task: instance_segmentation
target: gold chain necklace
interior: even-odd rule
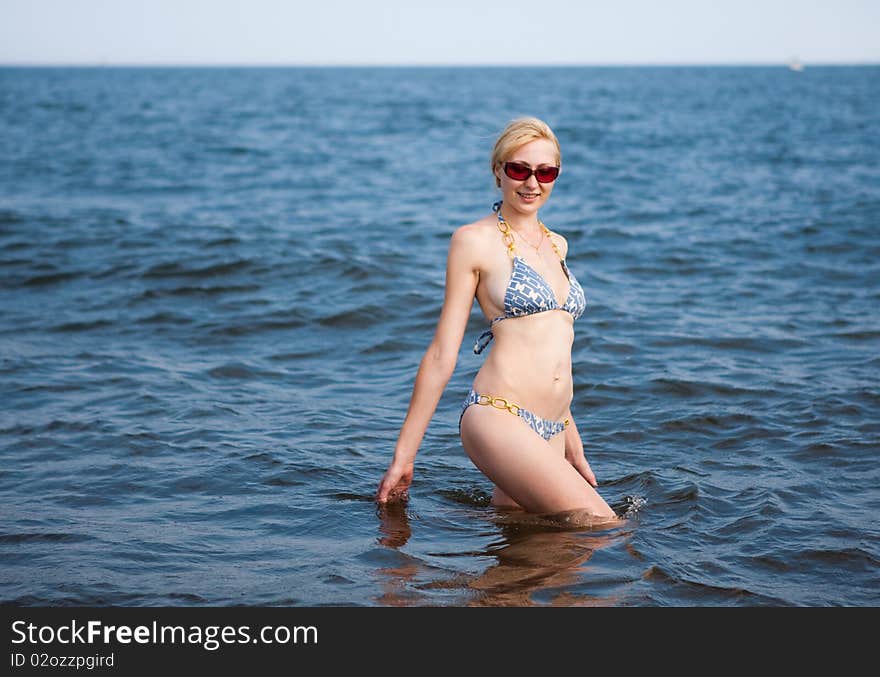
[[[503,241],[507,246],[509,255],[512,259],[515,255],[513,234],[514,232],[504,218],[499,208],[497,212],[498,221],[497,225],[503,236]],[[542,241],[545,234],[548,240],[558,257],[562,259],[561,254],[556,244],[550,236],[550,231],[539,218],[538,223],[542,230]],[[538,252],[538,248],[536,248],[526,240],[526,242]],[[538,247],[540,247],[540,241]],[[520,234],[521,237],[525,238]]]
[[[527,244],[539,254],[540,247],[543,241],[544,235],[544,231],[542,230],[537,247],[534,245],[522,234],[514,229],[513,231],[515,235],[517,235]]]

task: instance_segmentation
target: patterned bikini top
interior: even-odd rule
[[[581,286],[569,270],[555,243],[551,239],[551,244],[559,257],[561,266],[569,282],[569,291],[564,305],[559,305],[552,287],[537,271],[515,253],[512,234],[509,226],[504,219],[499,206],[497,210],[499,230],[504,234],[504,239],[513,262],[512,274],[504,295],[504,314],[492,320],[488,329],[481,334],[474,345],[473,352],[479,355],[494,337],[492,329],[495,323],[505,319],[525,316],[552,310],[563,310],[569,312],[576,320],[582,315],[586,307],[585,295]],[[542,222],[545,233],[549,233]]]

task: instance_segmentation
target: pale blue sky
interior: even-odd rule
[[[408,1],[288,0],[0,0],[0,64],[591,64],[781,63],[796,56],[806,63],[880,63],[880,0],[653,0],[484,0]]]

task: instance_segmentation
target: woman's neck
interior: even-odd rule
[[[512,229],[520,233],[528,234],[532,233],[537,234],[542,232],[537,214],[522,214],[511,209],[502,206],[499,213]]]

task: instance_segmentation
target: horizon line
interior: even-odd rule
[[[796,56],[786,60],[766,61],[636,62],[569,62],[547,63],[504,63],[500,62],[482,63],[407,62],[395,63],[386,62],[364,63],[334,62],[140,62],[83,61],[47,62],[33,61],[0,61],[0,68],[49,68],[53,67],[64,68],[568,68],[589,67],[594,68],[645,67],[787,67],[796,64],[805,67],[866,66],[879,66],[880,61],[805,61]]]

